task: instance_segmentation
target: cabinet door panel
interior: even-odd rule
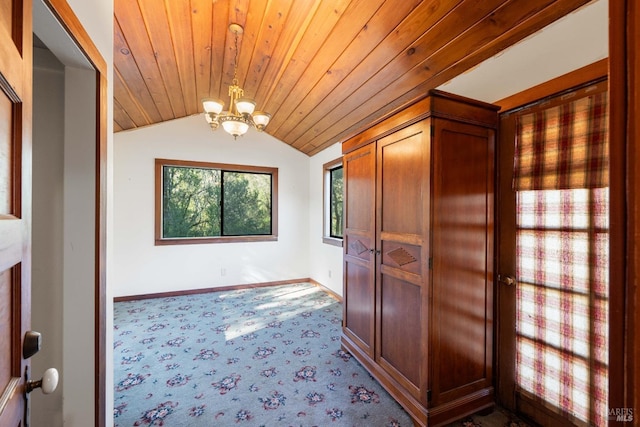
[[[380,140],[378,146],[378,198],[379,228],[380,232],[385,232],[415,235],[421,235],[424,230],[424,199],[428,198],[429,183],[428,178],[428,151],[425,140],[427,135],[421,123],[417,123]]]
[[[493,131],[452,122],[436,122],[436,142],[433,148],[434,165],[433,186],[433,235],[432,246],[433,268],[432,275],[433,309],[432,328],[433,404],[442,403],[491,385],[492,349],[493,248],[494,136]]]
[[[353,261],[345,263],[345,283],[349,285],[345,287],[344,310],[345,314],[344,319],[345,329],[345,333],[368,354],[373,357],[373,339],[374,285],[369,276],[369,267]]]
[[[422,352],[421,343],[425,334],[421,317],[421,291],[420,286],[388,275],[383,275],[380,290],[381,295],[379,331],[380,340],[379,362],[384,369],[406,388],[407,388],[416,399],[420,399],[420,387],[423,378],[422,371]]]
[[[374,212],[372,211],[375,201],[375,148],[373,144],[355,151],[345,156],[343,162],[345,170],[345,226],[347,231],[358,230],[371,235],[373,242],[374,224]]]
[[[370,357],[374,356],[375,287],[374,283],[375,233],[373,206],[375,202],[375,146],[371,144],[346,155],[343,161],[344,167],[345,209],[344,252],[344,293],[343,316],[344,333]]]
[[[428,250],[430,167],[430,145],[429,119],[407,127],[379,140],[377,151],[377,246],[380,251],[377,258],[377,339],[376,358],[381,367],[417,399],[426,405],[428,365],[424,356],[427,352],[428,310],[428,263],[425,258]]]

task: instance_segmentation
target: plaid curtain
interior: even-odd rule
[[[514,190],[535,190],[608,187],[608,99],[607,92],[602,92],[551,108],[518,117],[514,177]]]
[[[606,92],[540,112],[522,116],[518,123],[516,166],[514,182],[517,192],[517,310],[516,329],[517,341],[516,380],[520,392],[567,417],[579,425],[606,425],[608,390],[607,368],[608,358],[608,283],[609,247],[608,220],[609,207],[608,190],[608,145]]]

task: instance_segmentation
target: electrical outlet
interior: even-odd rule
[[[225,276],[226,274],[226,270],[225,268],[221,268],[221,276]]]
[[[332,271],[330,270],[328,270],[328,277],[331,278],[332,276]]]

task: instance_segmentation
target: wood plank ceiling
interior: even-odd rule
[[[431,89],[437,87],[579,7],[590,0],[185,0],[115,0],[114,45],[114,130],[121,131],[202,113],[201,98],[217,97],[228,103],[228,88],[233,78],[234,36],[228,29],[229,23],[238,23],[245,28],[239,39],[238,79],[247,96],[255,100],[259,109],[273,114],[267,133],[310,156],[336,142],[341,141],[422,97]]]

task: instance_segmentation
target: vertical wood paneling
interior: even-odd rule
[[[200,101],[204,98],[209,97],[210,89],[211,61],[211,46],[213,7],[213,2],[209,0],[191,0],[191,15],[192,25],[191,25],[194,49],[194,62],[196,93],[196,103],[199,112],[201,110]]]
[[[315,0],[298,3],[290,10],[281,35],[278,40],[269,63],[269,67],[264,72],[262,78],[263,83],[261,83],[256,92],[256,99],[261,101],[261,105],[266,105],[276,87],[274,83],[279,81],[284,74],[285,70],[293,56],[309,26],[312,19],[323,0]]]
[[[227,38],[230,34],[228,29],[229,1],[215,1],[213,7],[211,44],[211,64],[210,87],[208,97],[219,98],[228,104],[228,99],[224,99],[227,95],[227,88],[222,89],[222,85],[225,54],[226,49],[225,44]]]
[[[244,25],[244,31],[239,40],[239,48],[238,77],[239,83],[242,88],[246,90],[247,88],[246,84],[247,76],[251,72],[249,68],[255,54],[256,44],[261,44],[263,27],[263,19],[268,11],[267,6],[268,0],[252,0],[250,4],[251,7],[247,9],[246,18]],[[245,96],[250,97],[254,97],[254,92],[245,92]]]
[[[323,73],[319,81],[305,97],[298,107],[298,115],[304,118],[298,122],[286,121],[279,131],[284,140],[293,141],[297,139],[303,131],[307,130],[321,117],[315,107],[321,105],[324,100],[335,102],[340,98],[333,96],[334,91],[345,78],[350,75],[358,65],[367,58],[376,47],[398,27],[396,23],[400,21],[420,2],[416,0],[399,3],[387,0],[362,28],[351,44],[345,50],[327,72]]]
[[[498,37],[484,45],[471,54],[456,62],[448,68],[437,70],[441,67],[429,60],[416,69],[423,67],[433,68],[432,77],[426,79],[416,85],[413,89],[394,99],[379,110],[362,119],[340,135],[350,135],[355,131],[386,112],[386,110],[394,111],[403,108],[412,102],[417,97],[431,89],[437,87],[492,56],[498,53],[503,49],[519,41],[575,9],[575,8],[588,2],[588,0],[567,0],[562,2],[555,2],[539,13],[523,22],[517,23],[517,27],[506,30]],[[455,50],[457,46],[464,48],[464,45],[449,45],[442,51]]]
[[[185,107],[187,115],[195,114],[201,110],[200,104],[197,98],[195,64],[194,66],[194,45],[192,37],[191,18],[191,9],[189,1],[181,1],[165,0],[165,4],[169,25],[169,29],[173,42],[173,47],[176,60]],[[160,6],[156,3],[155,7]]]
[[[293,56],[287,65],[281,79],[277,82],[274,82],[275,88],[265,106],[265,111],[269,112],[275,116],[292,89],[301,77],[317,52],[322,46],[324,41],[328,36],[345,11],[348,5],[347,1],[338,3],[338,5],[330,4],[324,0],[315,13],[298,46]],[[273,135],[270,124],[268,132]],[[272,127],[277,128],[277,119]]]
[[[127,109],[128,114],[138,127],[161,121],[162,117],[157,108],[137,65],[135,58],[131,55],[131,50],[123,35],[117,20],[114,23],[114,95],[119,104]]]
[[[250,0],[239,0],[230,3],[229,14],[225,36],[226,40],[223,64],[223,77],[221,91],[221,97],[225,102],[229,102],[228,93],[228,87],[232,82],[234,73],[235,55],[235,37],[228,29],[229,24],[236,23],[242,26],[246,32],[249,9]],[[246,33],[239,34],[238,41],[239,56],[238,61],[242,61],[243,45],[247,52],[253,51],[249,43],[245,44]],[[238,81],[243,82],[246,69],[238,66]],[[258,5],[262,5],[264,0],[258,0]]]
[[[128,91],[131,86],[125,82],[125,78],[120,74],[119,70],[114,70],[113,87],[115,100],[121,108],[125,109],[127,117],[136,125],[134,127],[144,126],[155,122],[160,118],[159,114],[155,108],[146,108],[137,102],[145,101],[150,102],[151,96],[146,92],[132,94]],[[146,88],[146,86],[138,86],[138,88]],[[139,74],[136,77],[141,78]],[[147,114],[153,114],[150,116]]]
[[[115,0],[115,70],[122,78],[123,86],[114,95],[122,109],[115,115],[116,131],[202,112],[201,98],[216,97],[229,104],[228,87],[232,83],[234,62],[234,38],[228,29],[230,22],[244,26],[244,32],[239,38],[238,80],[246,95],[256,100],[257,108],[273,114],[267,132],[304,153],[313,154],[334,143],[352,136],[423,97],[427,92],[577,8],[590,0],[489,0],[480,2],[472,0],[410,0],[403,2],[388,0],[308,0],[297,2],[286,0],[163,0]]]
[[[278,123],[278,117],[287,117],[294,116],[303,119],[307,112],[303,109],[297,109],[298,105],[316,85],[324,75],[334,75],[339,82],[343,77],[343,70],[333,66],[335,59],[340,57],[358,34],[366,25],[379,8],[380,1],[369,1],[356,0],[351,2],[341,18],[329,34],[324,43],[315,55],[307,68],[283,102],[279,110],[274,112],[274,120]],[[270,130],[274,136],[283,139],[295,122],[279,120],[283,125]]]
[[[114,125],[114,131],[119,128],[120,130],[127,129],[135,128],[136,124],[129,115],[127,110],[122,106],[120,104],[117,99],[114,99],[113,105]],[[121,81],[118,79],[114,79],[114,81]]]
[[[175,117],[171,107],[163,79],[158,66],[155,50],[151,43],[144,18],[137,3],[126,0],[117,0],[115,8],[123,8],[118,3],[126,1],[128,5],[128,13],[118,15],[117,20],[119,27],[119,41],[127,44],[129,51],[136,52],[135,63],[142,78],[140,85],[144,84],[151,96],[152,102],[160,114],[162,120],[169,120]],[[115,51],[119,59],[131,58],[130,54],[123,54],[123,50],[119,49]],[[133,65],[130,59],[128,64]]]
[[[290,12],[294,8],[294,4],[280,4],[279,2],[269,1],[260,25],[259,33],[253,51],[249,57],[250,62],[247,66],[247,71],[243,86],[246,96],[252,97],[256,100],[258,109],[262,109],[265,99],[256,97],[256,95],[260,87],[267,68],[271,66],[271,61],[274,56],[274,51],[282,34]]]
[[[470,15],[472,19],[483,16],[500,1],[494,0],[490,2],[481,2],[487,9],[468,3],[462,3],[456,7],[454,2],[443,4],[422,4],[411,12],[395,31],[388,36],[348,77],[331,92],[312,116],[307,119],[307,123],[318,119],[313,127],[304,129],[305,133],[289,135],[294,141],[291,146],[299,148],[336,138],[330,134],[333,127],[340,118],[338,112],[351,112],[359,108],[378,93],[402,77],[398,70],[414,68],[430,54],[442,47],[451,37],[463,30],[460,23],[465,23],[464,17]],[[399,95],[388,90],[385,97],[376,97],[377,108],[370,104],[361,110],[369,113],[381,108]],[[323,117],[319,116],[315,113],[324,109],[332,111]],[[475,10],[477,15],[471,14]]]
[[[174,49],[174,47],[169,28],[169,23],[166,10],[163,4],[155,0],[138,0],[138,4],[145,23],[152,50],[153,56],[157,62],[157,67],[162,78],[163,89],[165,89],[174,117],[181,117],[187,115],[184,100],[182,94],[182,89]],[[116,16],[121,15],[116,12]]]
[[[470,33],[458,38],[451,44],[447,46],[446,52],[459,50],[466,51],[465,55],[455,60],[446,68],[441,69],[439,62],[432,62],[430,66],[441,71],[433,73],[434,77],[426,81],[429,87],[438,86],[481,62],[497,54],[505,48],[514,44],[550,24],[560,16],[564,16],[587,3],[591,0],[566,0],[560,3],[556,1],[549,1],[534,3],[535,7],[527,9],[516,3],[500,9],[500,14],[505,16],[497,22],[505,27],[501,29],[494,29],[492,18],[478,23],[473,28]],[[474,45],[474,49],[465,50],[469,44]],[[477,41],[484,37],[484,43]],[[526,4],[531,6],[532,2]]]
[[[361,87],[342,104],[340,109],[336,108],[318,123],[317,128],[325,131],[319,132],[312,129],[306,132],[302,138],[312,144],[315,139],[322,141],[335,138],[335,132],[368,117],[372,112],[388,108],[389,100],[402,99],[403,95],[408,94],[407,100],[413,100],[421,94],[412,90],[442,71],[452,66],[478,47],[501,35],[514,25],[541,8],[537,2],[526,2],[515,0],[502,5],[487,16],[487,13],[500,2],[493,2],[492,7],[483,10],[479,5],[484,5],[489,2],[481,2],[477,5],[463,3],[444,19],[437,23],[407,51],[407,55],[399,57],[368,81],[366,85]],[[453,29],[461,30],[461,22],[473,22],[477,19],[481,20],[458,38],[454,33],[447,33]],[[475,11],[478,15],[472,15],[474,19],[467,21],[466,17]],[[399,75],[398,70],[411,70]]]

